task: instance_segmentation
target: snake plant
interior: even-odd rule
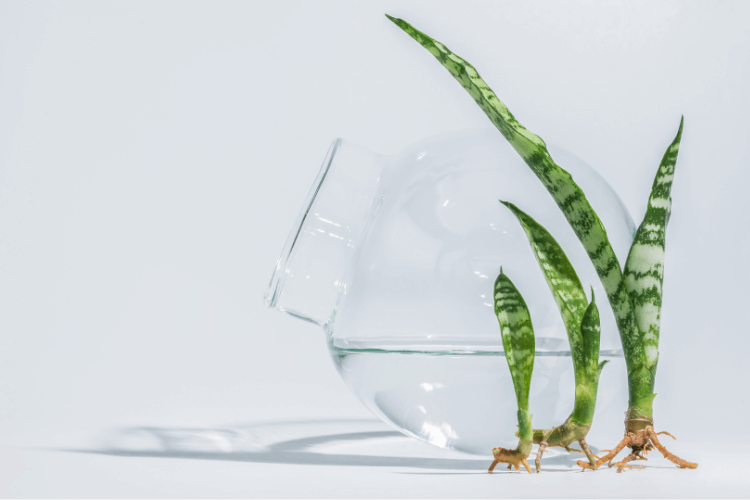
[[[601,370],[608,361],[599,362],[600,330],[599,314],[592,289],[591,304],[587,299],[578,275],[564,252],[552,235],[539,223],[511,203],[503,202],[515,215],[526,234],[560,312],[568,335],[574,369],[575,385],[574,410],[562,425],[546,430],[534,430],[533,441],[539,445],[535,463],[537,472],[541,470],[541,460],[546,447],[561,447],[569,451],[581,451],[586,454],[591,466],[596,466],[596,457],[591,451],[586,441],[586,437],[592,425]],[[578,442],[583,450],[572,450],[569,445]]]
[[[528,308],[522,296],[510,279],[503,273],[502,267],[494,285],[494,309],[499,323],[504,350],[514,386],[518,407],[519,442],[516,449],[512,450],[499,447],[493,449],[494,460],[488,470],[490,474],[498,463],[507,463],[510,470],[512,466],[519,471],[521,463],[530,474],[532,472],[526,460],[532,449],[532,434],[531,415],[529,411],[529,394],[535,354],[535,337]]]
[[[594,468],[607,461],[611,464],[615,455],[627,445],[632,453],[618,464],[618,470],[623,470],[629,461],[645,459],[642,455],[655,447],[667,458],[680,467],[695,468],[697,464],[685,461],[667,451],[659,441],[653,426],[653,392],[658,355],[659,330],[663,276],[664,236],[671,205],[670,191],[683,125],[682,120],[676,137],[665,153],[656,176],[645,217],[637,232],[627,260],[624,273],[607,237],[604,226],[582,191],[568,172],[556,164],[550,155],[544,141],[521,125],[480,76],[473,66],[443,45],[402,20],[386,16],[431,53],[467,91],[543,184],[565,216],[590,258],[602,283],[615,317],[626,361],[629,393],[629,402],[625,423],[625,436],[616,448],[598,460]],[[583,468],[592,468],[591,464],[579,461]]]

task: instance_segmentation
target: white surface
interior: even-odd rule
[[[0,493],[5,496],[528,496],[630,496],[748,496],[750,481],[739,466],[749,436],[732,430],[746,427],[748,400],[742,382],[747,379],[750,218],[746,196],[750,147],[748,2],[491,2],[26,3],[0,2],[0,438],[2,462]],[[548,141],[562,145],[598,169],[639,219],[657,165],[684,112],[686,123],[673,193],[656,406],[657,426],[681,437],[674,450],[702,464],[697,471],[656,469],[619,475],[610,470],[589,475],[487,476],[457,466],[458,475],[402,462],[368,467],[117,456],[53,450],[100,448],[100,437],[120,427],[210,428],[218,423],[368,417],[336,376],[319,330],[263,308],[260,299],[284,239],[332,138],[339,136],[388,154],[428,135],[487,124],[486,118],[438,63],[382,16],[384,12],[409,20],[472,62],[522,123]],[[393,441],[394,456],[449,457],[438,449]],[[367,456],[371,444],[348,446]]]
[[[418,469],[400,466],[343,468],[268,464],[254,464],[249,468],[247,463],[176,460],[170,463],[151,459],[145,459],[123,468],[124,458],[80,456],[71,458],[47,456],[33,460],[37,476],[32,482],[27,475],[16,481],[10,495],[52,496],[57,497],[107,496],[128,497],[252,497],[367,498],[389,497],[406,498],[548,498],[552,496],[584,498],[613,498],[634,497],[645,492],[651,497],[703,498],[717,496],[746,498],[748,484],[738,475],[741,469],[716,469],[687,478],[684,471],[661,469],[618,475],[612,470],[594,475],[564,474],[529,475],[524,473],[489,475],[483,471]],[[717,459],[719,454],[705,454],[706,459]],[[30,453],[23,453],[21,460],[30,459]],[[721,488],[710,487],[709,483],[722,484]]]
[[[676,451],[687,449],[702,462],[697,470],[679,470],[667,461],[651,454],[647,469],[618,474],[614,468],[582,473],[575,465],[576,456],[550,449],[543,463],[543,474],[509,471],[500,466],[491,476],[485,471],[492,460],[445,451],[400,435],[376,420],[354,420],[350,419],[230,426],[217,429],[156,430],[163,439],[151,440],[147,429],[120,429],[103,438],[96,449],[47,451],[24,448],[0,448],[0,464],[16,478],[0,488],[2,496],[48,497],[232,497],[277,497],[346,498],[355,497],[446,498],[543,498],[552,496],[584,498],[661,497],[695,498],[748,496],[744,451],[729,448],[723,443],[681,443],[670,447]]]

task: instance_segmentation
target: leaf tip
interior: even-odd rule
[[[603,360],[598,366],[598,373],[601,374],[601,372],[605,365],[609,363],[610,360]]]
[[[406,22],[399,18],[393,17],[386,13],[385,16],[391,21],[399,27],[404,30],[409,26]]]
[[[498,200],[498,201],[509,209],[515,214],[517,215],[518,209],[513,203],[508,201],[502,200]]]
[[[681,115],[681,118],[677,133],[676,135],[675,142],[679,142],[681,140],[681,136],[683,131],[684,121],[684,115]]]

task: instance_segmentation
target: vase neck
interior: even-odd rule
[[[291,231],[277,264],[265,295],[265,305],[301,319],[326,327],[335,315],[335,309],[341,294],[345,292],[345,276],[379,192],[382,170],[381,156],[337,138],[332,144]]]

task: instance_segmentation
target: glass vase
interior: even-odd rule
[[[536,337],[536,358],[532,380],[530,405],[535,429],[560,425],[572,410],[574,391],[573,367],[565,327],[521,225],[499,199],[513,202],[547,228],[566,252],[587,291],[591,285],[599,298],[602,327],[600,358],[610,360],[601,377],[596,417],[588,441],[594,443],[601,430],[617,429],[627,405],[625,364],[614,319],[593,266],[563,215],[538,179],[495,129],[454,132],[425,140],[393,156],[379,155],[340,139],[333,142],[281,254],[265,296],[267,306],[322,327],[334,363],[349,388],[375,415],[404,433],[441,447],[487,456],[495,446],[515,447],[516,401],[493,307],[493,284],[501,266],[522,293],[530,309]],[[548,145],[554,160],[573,175],[604,223],[615,252],[623,262],[636,228],[631,217],[613,189],[588,165],[564,149]]]

